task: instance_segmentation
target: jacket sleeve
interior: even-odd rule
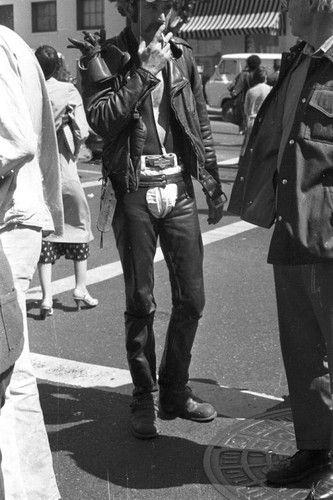
[[[110,82],[87,86],[83,88],[83,99],[89,124],[94,131],[102,137],[110,139],[125,129],[132,118],[133,114],[143,98],[153,87],[157,85],[158,81],[152,74],[142,68],[133,67],[126,74],[117,76]]]
[[[195,100],[198,117],[200,124],[200,128],[205,154],[205,167],[218,183],[220,184],[217,162],[213,137],[209,118],[208,116],[207,107],[203,93],[202,85],[202,81],[197,69],[197,66],[193,57],[191,49],[187,49],[187,55],[186,57],[189,62],[190,79],[193,95]]]
[[[0,107],[1,111],[0,122],[0,176],[4,176],[13,171],[14,171],[33,159],[37,151],[38,141],[37,135],[35,134],[24,92],[18,68],[14,56],[4,47],[0,47]]]

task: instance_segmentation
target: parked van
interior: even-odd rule
[[[247,58],[255,53],[234,53],[222,55],[219,63],[215,66],[215,70],[213,74],[206,83],[205,90],[206,99],[209,106],[217,108],[221,108],[222,113],[222,117],[227,117],[230,108],[231,96],[228,88],[234,80],[237,74],[241,72],[245,67]],[[274,71],[273,65],[275,60],[281,60],[281,53],[256,53],[262,60],[262,65],[266,68],[268,75]]]

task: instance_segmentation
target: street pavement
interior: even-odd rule
[[[212,500],[242,498],[305,498],[305,490],[292,486],[289,491],[267,489],[262,471],[263,464],[275,459],[271,452],[290,454],[294,446],[288,403],[288,393],[279,348],[272,270],[265,260],[271,232],[242,222],[227,211],[218,226],[208,226],[205,198],[199,185],[195,187],[205,248],[206,306],[194,346],[191,370],[191,387],[197,395],[215,405],[218,415],[212,423],[200,424],[178,419],[160,422],[160,438],[141,442],[130,435],[128,424],[132,388],[125,355],[123,318],[124,304],[123,278],[112,232],[106,234],[100,249],[100,236],[95,226],[99,207],[100,181],[100,164],[82,161],[78,167],[91,211],[95,238],[91,245],[89,263],[89,292],[100,300],[98,307],[77,312],[72,298],[73,280],[73,263],[63,259],[56,263],[53,270],[54,316],[40,321],[38,307],[40,294],[38,276],[34,277],[27,305],[31,349],[38,378],[41,401],[54,461],[54,466],[63,500]],[[237,169],[237,160],[242,139],[233,125],[223,124],[217,114],[212,114],[212,125],[224,189],[229,196]],[[158,361],[161,356],[171,306],[168,273],[163,257],[158,250],[155,267],[157,312],[155,325]],[[272,435],[263,448],[263,431]],[[261,428],[253,435],[253,421]],[[255,466],[259,449],[261,467]]]

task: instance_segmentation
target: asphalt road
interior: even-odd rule
[[[205,199],[198,184],[196,190],[201,225],[205,243],[206,308],[195,343],[191,368],[191,386],[198,395],[217,406],[218,416],[213,423],[201,424],[180,420],[160,421],[161,435],[158,439],[144,442],[134,439],[129,432],[128,422],[131,387],[124,346],[123,321],[124,297],[122,276],[112,232],[105,235],[103,249],[95,225],[98,212],[100,187],[96,183],[100,175],[100,165],[83,162],[80,166],[80,173],[91,211],[95,238],[91,245],[89,290],[100,302],[97,308],[76,311],[72,296],[73,264],[63,259],[54,266],[54,316],[42,322],[39,317],[38,300],[38,276],[34,278],[28,304],[28,320],[32,350],[39,379],[40,396],[54,459],[54,464],[63,500],[215,500],[239,497],[222,493],[219,487],[213,485],[203,464],[209,445],[232,426],[262,413],[281,407],[287,395],[286,383],[279,348],[272,270],[266,262],[270,231],[241,224],[238,218],[227,212],[217,227],[208,226]],[[225,192],[230,193],[237,168],[235,163],[242,140],[234,126],[222,123],[217,115],[212,114],[212,124]],[[156,318],[157,355],[160,359],[170,309],[170,294],[167,270],[163,259],[156,261],[156,299],[158,307]]]

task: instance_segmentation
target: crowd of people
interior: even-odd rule
[[[105,197],[104,202],[116,205],[106,210],[112,226],[123,270],[126,300],[125,319],[125,349],[133,383],[130,430],[137,439],[153,439],[159,435],[159,418],[178,418],[205,423],[217,417],[214,406],[198,398],[189,387],[191,352],[205,303],[202,241],[192,179],[201,183],[208,206],[208,223],[215,225],[221,220],[226,199],[220,181],[212,134],[200,79],[189,43],[167,31],[167,25],[172,5],[170,0],[117,0],[118,10],[127,20],[126,28],[114,38],[105,39],[105,33],[84,33],[84,40],[70,39],[71,46],[81,51],[82,97],[73,85],[56,80],[59,63],[56,48],[43,44],[34,54],[18,35],[0,25],[0,146],[0,306],[0,500],[60,500],[33,367],[30,358],[25,299],[32,277],[38,267],[43,295],[39,312],[44,319],[53,314],[51,275],[53,265],[61,256],[73,260],[76,281],[73,296],[79,310],[82,302],[91,308],[99,305],[86,288],[87,262],[92,235],[89,209],[77,172],[77,155],[91,128],[103,138],[103,194],[112,190],[116,197]],[[333,499],[333,472],[327,469],[333,447],[332,420],[333,347],[333,237],[332,212],[333,173],[332,166],[333,142],[332,100],[333,78],[333,0],[283,0],[295,36],[301,40],[275,69],[275,79],[269,83],[259,57],[251,56],[243,76],[244,104],[245,139],[228,210],[257,225],[268,228],[275,224],[267,261],[273,264],[282,354],[287,375],[298,453],[271,466],[266,472],[267,482],[280,485],[296,482],[323,467],[326,471],[308,494],[307,500]],[[168,267],[172,297],[172,309],[160,364],[157,368],[154,329],[154,258],[158,239]]]

